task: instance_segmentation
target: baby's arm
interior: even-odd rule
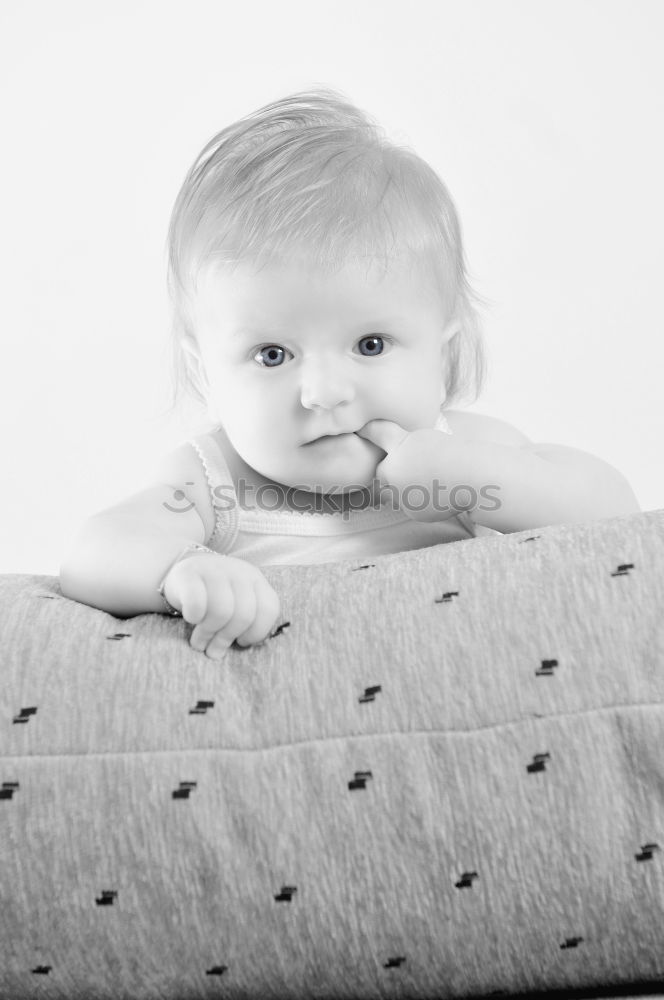
[[[120,503],[87,519],[73,540],[60,569],[60,587],[65,597],[96,607],[123,619],[148,612],[167,612],[166,604],[157,587],[164,580],[164,596],[195,627],[190,640],[195,649],[206,650],[209,656],[218,655],[236,638],[246,645],[263,640],[270,634],[280,610],[278,598],[259,568],[243,560],[211,551],[187,553],[181,562],[179,558],[192,543],[202,544],[212,531],[214,515],[200,471],[192,464],[172,468],[162,467],[165,477],[170,472],[170,484],[158,483]]]
[[[503,454],[503,465],[507,471],[503,478],[504,508],[496,511],[475,510],[471,516],[478,522],[502,531],[516,531],[551,523],[587,521],[637,512],[641,509],[633,490],[625,477],[615,468],[593,454],[563,445],[531,442],[519,429],[508,423],[482,414],[453,411],[449,418],[460,437],[495,448],[496,469],[500,470],[501,447],[509,447]],[[474,457],[479,470],[487,468],[486,452],[482,455],[481,450]],[[527,453],[523,463],[510,452],[511,447]],[[530,471],[530,487],[523,485],[524,464]],[[517,486],[511,490],[511,501],[507,499],[506,491],[510,484]],[[533,461],[533,457],[545,460],[545,466]]]
[[[495,510],[493,502],[482,501],[470,514],[475,522],[502,532],[513,532],[555,524],[581,523],[638,512],[642,509],[628,481],[618,470],[592,454],[564,446],[528,444],[516,446],[479,441],[463,442],[462,447],[457,440],[450,464],[457,479],[474,486],[478,493],[489,484],[495,485],[489,496],[496,497],[499,506]]]
[[[591,454],[563,446],[534,444],[516,429],[502,421],[480,418],[466,423],[467,433],[441,434],[438,430],[422,429],[410,432],[391,421],[373,420],[356,432],[382,449],[385,456],[376,469],[376,474],[384,483],[394,486],[403,498],[414,483],[420,485],[431,500],[428,506],[414,510],[407,504],[404,509],[414,520],[427,521],[443,520],[456,510],[455,501],[472,504],[461,508],[476,522],[505,534],[554,524],[587,522],[641,511],[637,499],[627,480],[618,470]]]
[[[175,489],[165,484],[146,489],[115,506],[89,517],[83,524],[73,539],[60,568],[60,587],[66,597],[98,608],[118,617],[125,618],[144,613],[165,611],[165,603],[156,589],[167,570],[184,548],[194,542],[202,544],[205,536],[204,526],[196,508],[178,515],[168,510],[165,504],[173,505]]]

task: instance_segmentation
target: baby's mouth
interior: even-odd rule
[[[308,445],[317,444],[326,442],[337,441],[341,442],[346,439],[356,436],[354,432],[348,432],[332,435],[324,435],[311,441],[306,443]]]

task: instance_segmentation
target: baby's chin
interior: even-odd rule
[[[289,469],[272,469],[271,478],[287,486],[295,489],[332,495],[344,495],[364,489],[371,489],[376,479],[376,466],[382,454],[378,451],[378,459],[373,455],[364,453],[353,457],[347,454],[336,456],[329,454],[303,458],[300,453],[297,463]]]
[[[377,481],[373,471],[365,476],[360,475],[352,476],[348,472],[343,476],[332,478],[328,475],[316,477],[312,475],[295,477],[288,477],[288,483],[283,478],[279,480],[287,486],[302,491],[320,493],[338,496],[349,494],[363,490],[370,490]]]

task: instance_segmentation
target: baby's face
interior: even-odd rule
[[[433,427],[444,399],[444,359],[447,343],[458,327],[445,323],[444,306],[417,270],[392,263],[386,275],[350,265],[335,275],[325,275],[304,263],[293,262],[256,271],[246,264],[231,273],[211,268],[202,274],[194,307],[199,350],[210,388],[210,410],[217,415],[234,449],[248,465],[269,480],[302,489],[334,494],[369,486],[385,452],[355,433],[373,418],[395,421],[407,430]]]

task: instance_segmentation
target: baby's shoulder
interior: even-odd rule
[[[468,440],[509,445],[518,447],[532,443],[530,439],[521,431],[511,424],[503,420],[474,412],[458,410],[445,410],[444,414],[452,433]]]
[[[186,442],[159,456],[151,471],[153,482],[170,486],[177,494],[180,500],[186,500],[195,507],[204,524],[206,540],[213,532],[215,525],[215,516],[204,468],[197,452],[190,442]]]

